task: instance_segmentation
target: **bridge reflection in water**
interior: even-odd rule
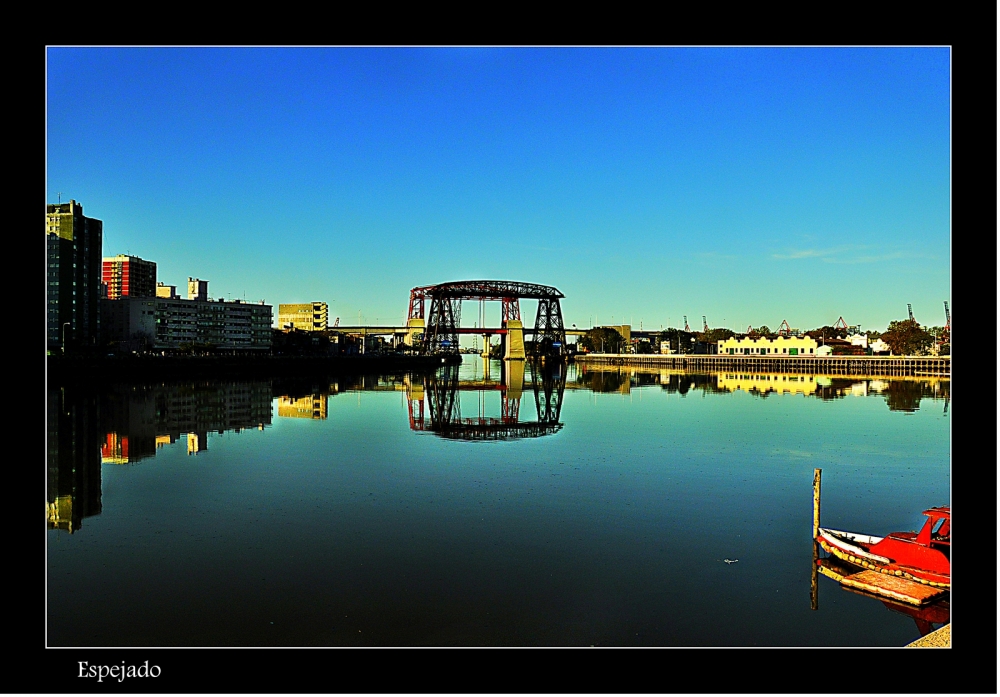
[[[548,365],[541,363],[501,362],[501,378],[497,382],[489,379],[489,361],[484,360],[484,379],[461,380],[459,366],[447,366],[431,376],[412,378],[406,389],[410,428],[415,431],[431,432],[446,439],[476,441],[509,440],[553,435],[564,426],[559,420],[566,383],[566,367],[560,360]],[[462,392],[479,392],[477,415],[462,416]],[[534,420],[522,420],[522,401],[527,398],[534,401]],[[490,409],[491,394],[498,394],[499,403],[495,409]],[[526,366],[529,376],[525,380]]]

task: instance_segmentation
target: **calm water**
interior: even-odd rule
[[[948,381],[834,379],[815,376],[604,372],[571,366],[557,373],[504,374],[500,363],[467,356],[460,370],[429,376],[374,376],[290,387],[265,382],[124,385],[98,390],[49,388],[48,645],[61,646],[603,645],[608,646],[901,646],[921,636],[920,623],[898,609],[820,578],[818,610],[810,607],[813,468],[823,469],[823,525],[872,534],[918,529],[924,508],[950,503]]]

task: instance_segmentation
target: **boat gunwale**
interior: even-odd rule
[[[857,541],[863,544],[875,544],[884,538],[823,528],[819,528],[818,536],[824,539],[830,544],[839,547],[845,551],[881,564],[891,564],[895,562],[887,557],[874,554],[848,542],[841,535],[845,536],[847,540]]]

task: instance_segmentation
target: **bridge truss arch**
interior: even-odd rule
[[[563,354],[565,343],[565,331],[560,302],[565,296],[555,287],[523,282],[492,280],[471,280],[450,282],[429,286],[416,287],[411,290],[408,320],[422,319],[426,321],[423,344],[425,351],[432,353],[455,353],[459,351],[458,333],[461,317],[461,302],[465,300],[498,301],[502,303],[502,320],[505,327],[509,321],[521,321],[519,299],[533,299],[539,301],[534,325],[535,353],[543,355]],[[425,314],[425,302],[430,299],[429,313]]]

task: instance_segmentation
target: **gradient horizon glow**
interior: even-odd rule
[[[87,215],[104,221],[104,256],[130,253],[157,263],[158,280],[184,288],[188,276],[209,280],[210,297],[237,297],[277,304],[325,300],[342,324],[402,322],[411,287],[464,279],[518,280],[556,286],[567,296],[562,305],[567,326],[629,323],[638,328],[708,324],[736,329],[787,322],[802,330],[844,320],[877,331],[906,316],[906,302],[923,325],[945,325],[943,301],[950,300],[950,49],[929,48],[52,48],[47,49],[47,203],[77,199]],[[478,307],[466,302],[463,326],[478,322]],[[488,324],[499,324],[499,303],[487,304]],[[522,312],[533,321],[534,303],[523,303]]]

